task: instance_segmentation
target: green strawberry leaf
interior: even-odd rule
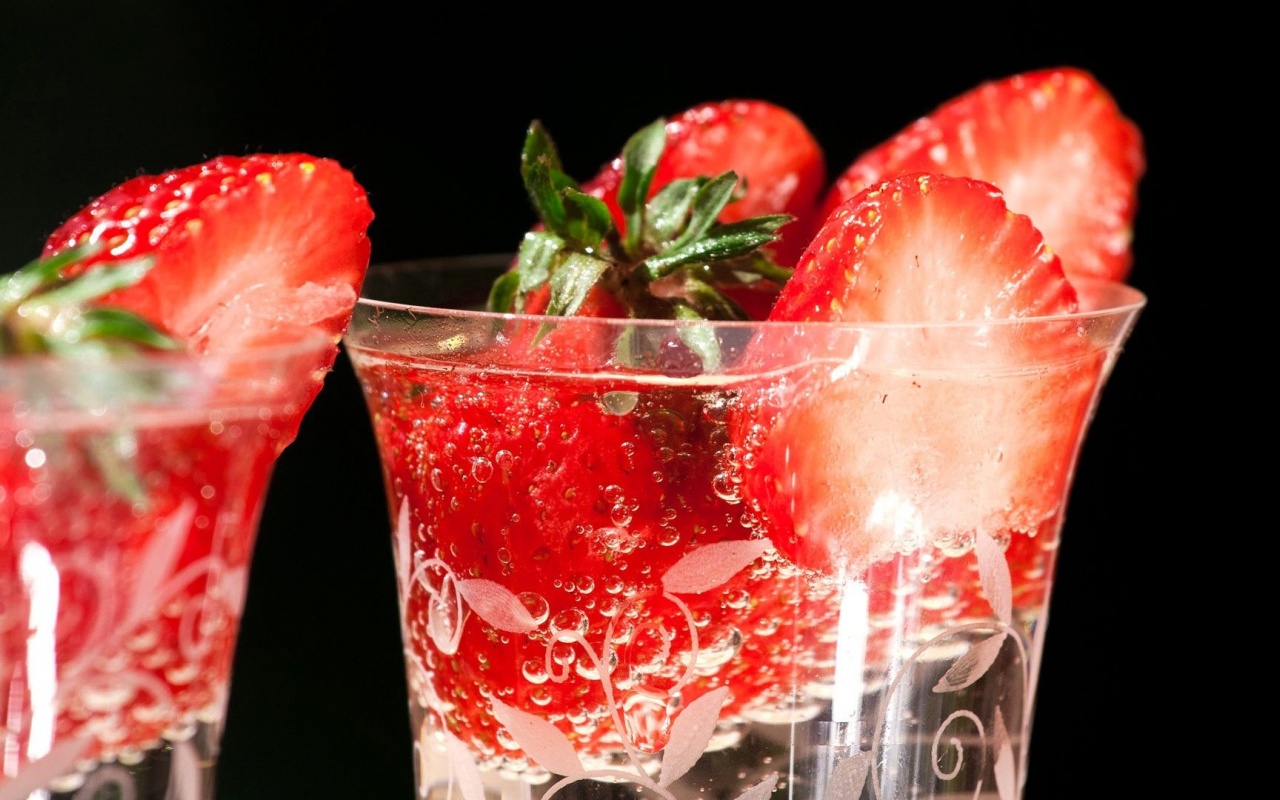
[[[22,303],[24,309],[51,308],[62,308],[81,305],[97,299],[108,293],[136,284],[154,265],[154,258],[147,257],[127,261],[96,265],[86,270],[74,280],[65,281],[55,288],[50,289]]]
[[[94,255],[102,249],[103,245],[92,245],[79,248],[73,248],[49,258],[34,260],[6,276],[3,287],[0,291],[0,311],[5,313],[29,297],[43,285],[56,283],[64,267]]]
[[[545,313],[549,316],[566,316],[574,314],[585,300],[590,290],[609,268],[609,261],[578,253],[569,253],[550,278],[550,299]]]
[[[513,269],[503,274],[495,280],[490,290],[486,305],[486,311],[498,313],[509,313],[518,312],[522,301],[519,290],[521,275]]]
[[[702,318],[709,319],[743,321],[750,317],[737,303],[710,284],[690,274],[684,277],[683,290],[688,303]]]
[[[701,361],[705,372],[713,372],[719,369],[721,364],[721,350],[714,326],[703,324],[677,326],[677,334],[682,341]],[[683,303],[677,303],[674,308],[675,318],[679,321],[693,321],[706,322],[706,318],[695,309]]]
[[[713,225],[703,237],[689,241],[646,259],[638,265],[637,270],[643,272],[652,281],[669,275],[682,266],[745,256],[764,245],[777,240],[776,230],[793,218],[788,215],[771,215],[752,218],[733,223]]]
[[[613,218],[607,206],[603,201],[574,189],[567,188],[560,191],[566,215],[565,236],[582,247],[595,250],[614,230]]]
[[[667,248],[680,234],[687,224],[694,202],[705,179],[676,179],[661,189],[650,202],[646,219],[647,229],[651,235],[643,242],[644,246],[659,250]]]
[[[90,308],[80,314],[80,338],[85,339],[119,339],[156,349],[176,349],[181,346],[176,340],[160,332],[151,325],[133,313],[114,308]]]
[[[693,203],[692,212],[687,226],[678,239],[671,244],[671,249],[680,249],[703,236],[714,226],[719,215],[733,197],[738,181],[736,174],[730,171],[705,182],[700,186]]]
[[[540,162],[545,165],[549,172],[563,175],[563,169],[558,152],[553,140],[540,121],[534,120],[529,126],[521,156],[521,173],[523,178],[530,165]]]
[[[525,188],[531,202],[546,228],[554,233],[569,239],[573,238],[568,229],[568,218],[559,189],[553,181],[549,160],[545,155],[540,157],[524,165],[523,171]]]
[[[657,119],[632,135],[623,150],[614,208],[585,191],[565,173],[553,140],[536,119],[529,127],[521,155],[521,170],[526,191],[541,223],[523,240],[514,267],[492,285],[487,307],[494,312],[524,311],[527,294],[535,288],[549,287],[548,317],[579,314],[593,289],[607,293],[630,317],[677,320],[746,319],[746,311],[721,291],[728,286],[749,284],[766,278],[783,285],[791,272],[777,265],[762,247],[778,240],[777,230],[794,218],[783,213],[723,224],[718,221],[727,206],[745,194],[745,184],[733,170],[714,176],[677,177],[649,197],[667,142],[665,119]],[[651,338],[644,329],[628,328],[616,341],[615,359],[622,364],[653,363],[670,343]],[[714,335],[691,324],[679,336],[710,370],[722,360]],[[548,323],[534,337],[535,345],[551,329]]]
[[[63,270],[103,251],[102,244],[71,249],[57,256],[33,261],[0,280],[0,353],[14,356],[48,354],[71,360],[98,361],[134,351],[178,348],[179,343],[139,316],[121,309],[93,304],[112,292],[136,284],[153,267],[154,259],[146,258],[94,265],[71,277],[63,277]],[[130,458],[133,433],[125,428],[89,438],[88,449],[108,488],[137,505],[148,502]],[[89,395],[98,396],[105,391],[116,397],[144,395],[151,388],[129,372],[88,373],[97,385]],[[87,395],[83,402],[92,403]]]
[[[641,243],[645,214],[645,204],[659,160],[665,148],[666,137],[664,120],[658,119],[633,135],[623,149],[624,171],[618,193],[618,204],[624,216],[626,230],[623,241],[624,253],[636,253]]]

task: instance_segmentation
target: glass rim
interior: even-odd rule
[[[73,368],[79,371],[105,371],[140,372],[171,369],[218,370],[221,365],[240,365],[286,361],[320,351],[332,342],[332,335],[318,326],[283,327],[255,338],[252,344],[230,350],[198,353],[182,348],[170,350],[158,349],[133,351],[96,357],[71,357],[49,353],[0,355],[0,375],[22,372],[59,371]]]
[[[1076,277],[1068,280],[1081,298],[1087,295],[1099,301],[1073,312],[1049,315],[959,320],[877,321],[691,320],[609,317],[563,316],[501,312],[402,302],[369,296],[367,278],[356,303],[357,309],[474,321],[533,322],[544,324],[615,327],[680,328],[710,325],[722,329],[774,330],[802,328],[822,329],[851,328],[872,330],[955,329],[991,328],[1084,321],[1134,314],[1144,309],[1148,301],[1146,294],[1128,283],[1096,277]],[[443,273],[457,269],[501,268],[510,263],[514,253],[486,253],[380,262],[370,266],[369,276],[437,270]],[[349,335],[357,324],[354,320]]]

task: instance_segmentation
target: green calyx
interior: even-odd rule
[[[97,264],[72,277],[63,277],[66,269],[96,254],[101,246],[85,246],[51,257],[36,260],[0,279],[0,356],[49,354],[69,358],[98,357],[142,350],[165,350],[179,348],[179,343],[136,314],[119,309],[94,305],[102,296],[136,283],[150,270],[153,261],[147,258]]]
[[[778,239],[777,231],[793,219],[789,214],[767,215],[725,224],[717,222],[723,208],[740,197],[739,178],[734,172],[674,180],[646,202],[666,140],[665,122],[658,119],[632,136],[623,150],[623,171],[616,200],[625,222],[620,230],[605,202],[582,191],[578,183],[564,173],[553,141],[537,120],[528,127],[520,169],[527,192],[543,227],[526,235],[513,269],[494,282],[487,307],[496,312],[524,312],[528,293],[548,285],[549,299],[544,315],[566,316],[576,313],[594,287],[602,287],[634,318],[682,320],[746,320],[748,315],[722,289],[766,279],[784,284],[791,271],[776,264],[762,248]]]
[[[144,258],[93,265],[78,274],[66,278],[65,270],[100,252],[101,246],[87,246],[33,261],[0,279],[0,357],[49,356],[71,360],[98,360],[145,351],[178,349],[181,345],[140,316],[120,309],[95,304],[99,299],[113,291],[135,284],[150,270],[154,259]],[[132,431],[123,428],[91,437],[86,446],[106,485],[118,495],[143,508],[148,502],[129,455],[134,447]],[[100,378],[90,395],[107,390],[125,395],[148,391],[148,387],[136,385],[137,377],[124,372],[104,385]]]

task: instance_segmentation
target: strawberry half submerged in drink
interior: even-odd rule
[[[134,178],[96,199],[51,235],[43,257],[0,281],[0,688],[1,798],[43,790],[58,793],[101,782],[91,771],[99,761],[116,765],[111,780],[128,792],[150,795],[179,785],[183,797],[206,797],[196,786],[210,786],[258,517],[276,458],[295,436],[337,353],[368,264],[371,212],[364,190],[340,164],[302,153],[223,157],[160,175]]]

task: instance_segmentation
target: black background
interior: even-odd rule
[[[48,233],[92,198],[131,176],[192,164],[222,153],[303,151],[338,159],[365,185],[377,216],[371,228],[374,261],[511,250],[532,219],[516,171],[528,121],[542,118],[556,139],[571,174],[587,178],[642,124],[705,100],[751,95],[781,103],[804,119],[825,148],[831,174],[921,114],[979,82],[1035,68],[1068,64],[1092,70],[1145,132],[1149,165],[1140,192],[1132,281],[1151,300],[1106,391],[1080,463],[1063,548],[1041,683],[1027,799],[1128,795],[1166,755],[1168,702],[1148,694],[1149,677],[1166,669],[1157,642],[1175,626],[1163,616],[1185,604],[1148,565],[1152,543],[1190,500],[1165,416],[1184,388],[1173,381],[1186,295],[1179,289],[1193,258],[1182,235],[1186,165],[1194,148],[1187,105],[1175,88],[1202,79],[1205,28],[1192,47],[1169,31],[1155,37],[1144,20],[1123,26],[1105,10],[1077,7],[1038,19],[990,6],[986,18],[936,16],[912,5],[871,16],[852,6],[838,13],[798,3],[695,20],[665,5],[619,9],[612,18],[531,6],[481,7],[475,15],[427,6],[381,15],[375,3],[290,6],[278,3],[79,3],[8,0],[0,27],[0,263],[12,269],[36,255]],[[376,456],[357,384],[342,356],[293,445],[282,456],[265,509],[239,648],[220,773],[221,798],[410,798],[412,774],[388,526]],[[1081,782],[1108,763],[1117,768],[1108,791],[1092,795]],[[1203,123],[1214,115],[1201,94],[1193,117]]]

